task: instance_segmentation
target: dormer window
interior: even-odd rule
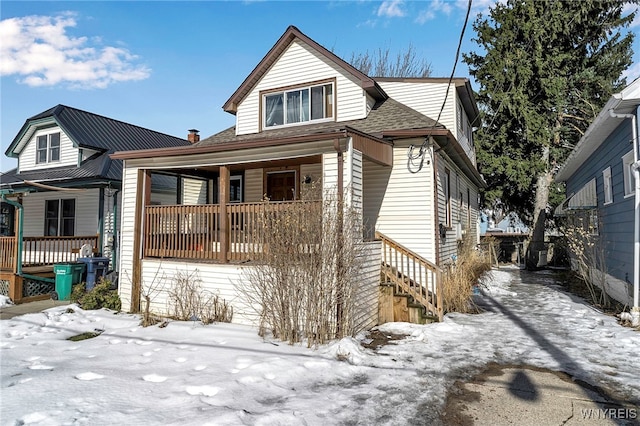
[[[60,132],[37,136],[36,159],[37,164],[45,163],[56,162],[60,160]]]
[[[333,83],[328,83],[294,88],[275,92],[271,92],[263,95],[263,119],[264,127],[268,127],[297,124],[312,121],[330,119],[334,117],[334,96]]]

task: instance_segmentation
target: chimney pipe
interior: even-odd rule
[[[188,132],[189,130],[188,138],[187,138],[189,142],[194,143],[199,142],[200,139],[199,130],[195,129],[189,129]]]

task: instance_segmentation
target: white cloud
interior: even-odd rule
[[[414,21],[421,25],[431,20],[435,19],[438,13],[443,13],[446,15],[450,15],[452,11],[451,3],[441,0],[434,0],[428,4],[428,8],[420,11]]]
[[[150,76],[150,69],[143,65],[136,64],[137,57],[124,48],[100,45],[100,38],[75,37],[68,34],[66,29],[76,26],[75,14],[66,13],[55,16],[31,16],[11,18],[0,21],[0,38],[4,41],[0,45],[0,76],[16,75],[19,82],[31,86],[52,86],[60,84],[85,88],[104,88],[115,82],[141,80]]]
[[[401,0],[385,0],[378,9],[377,14],[378,16],[391,17],[404,17],[405,13],[402,7],[404,2]]]

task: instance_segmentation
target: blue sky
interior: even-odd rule
[[[462,30],[467,4],[467,0],[388,1],[207,1],[185,2],[154,1],[64,2],[3,1],[0,5],[0,53],[0,123],[2,142],[0,170],[5,171],[17,165],[14,160],[6,158],[3,154],[27,118],[59,104],[63,104],[181,137],[186,137],[188,129],[197,128],[204,138],[234,124],[234,116],[222,111],[222,106],[288,27],[294,25],[311,38],[347,60],[354,53],[388,48],[393,55],[412,45],[417,55],[431,63],[433,77],[448,77],[454,64],[456,47]],[[474,0],[461,51],[478,50],[471,25],[477,13],[486,11],[491,0]],[[469,77],[467,66],[459,60],[455,76]],[[640,76],[640,57],[637,53],[630,77]],[[631,29],[640,32],[640,24]]]

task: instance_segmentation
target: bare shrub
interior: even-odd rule
[[[309,346],[325,343],[329,340],[354,334],[356,328],[355,319],[355,291],[361,267],[362,235],[362,219],[354,208],[344,206],[342,197],[338,197],[337,191],[326,191],[318,201],[319,190],[311,188],[303,193],[303,199],[298,202],[283,204],[265,202],[264,208],[257,218],[256,237],[262,241],[253,254],[254,262],[246,271],[246,281],[240,284],[240,290],[259,315],[260,335],[270,332],[277,338],[293,343],[305,340]]]
[[[207,325],[216,322],[231,322],[233,315],[233,309],[225,300],[214,294],[202,288],[202,280],[200,279],[198,269],[188,272],[178,270],[173,279],[173,284],[168,293],[168,299],[170,307],[170,316],[175,319],[183,321],[200,321]]]
[[[607,292],[606,267],[604,244],[598,233],[598,220],[597,209],[592,211],[570,215],[561,228],[570,256],[572,268],[587,287],[592,301],[594,305],[608,308],[611,302]]]
[[[473,302],[472,296],[475,287],[483,286],[483,280],[487,278],[488,273],[491,269],[491,258],[483,250],[479,250],[473,242],[471,237],[467,235],[463,239],[460,245],[457,257],[455,261],[448,269],[443,272],[443,300],[445,312],[460,312],[464,313],[477,312],[477,308]]]

